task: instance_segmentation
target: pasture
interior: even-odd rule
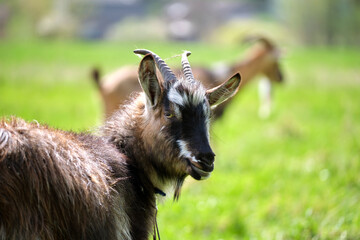
[[[212,125],[212,145],[217,156],[215,170],[207,181],[197,182],[188,178],[178,202],[172,202],[171,197],[159,206],[158,221],[161,239],[360,239],[360,231],[360,53],[359,49],[289,48],[282,62],[285,78],[285,84],[275,86],[272,115],[267,119],[260,119],[257,114],[258,107],[257,86],[255,82],[243,89],[235,98],[223,117]],[[90,77],[91,66],[99,66],[105,74],[127,63],[139,64],[140,59],[131,52],[136,48],[147,48],[157,53],[170,64],[180,64],[180,57],[172,57],[186,49],[193,52],[189,59],[191,64],[209,66],[214,62],[221,60],[232,62],[240,56],[246,46],[219,46],[194,43],[189,44],[167,43],[94,43],[68,42],[0,42],[0,116],[14,115],[30,121],[34,120],[58,128],[75,131],[93,129],[102,122],[101,100]]]

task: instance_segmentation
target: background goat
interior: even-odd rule
[[[219,86],[207,91],[193,76],[185,53],[182,59],[185,79],[178,80],[165,63],[157,55],[146,50],[137,50],[136,53],[147,55],[142,59],[139,69],[139,81],[143,91],[117,112],[100,128],[98,136],[85,133],[78,134],[54,129],[34,123],[29,123],[20,119],[0,120],[0,239],[144,239],[148,239],[156,220],[156,193],[164,194],[163,190],[168,186],[175,187],[174,198],[178,199],[183,181],[189,175],[198,180],[208,178],[214,167],[214,154],[209,144],[209,130],[210,106],[214,107],[235,94],[240,83],[240,75],[237,74]],[[156,64],[159,68],[163,81],[156,78]]]
[[[262,80],[259,86],[260,100],[261,102],[259,110],[259,115],[265,117],[270,114],[271,94],[271,82],[282,82],[283,78],[279,63],[279,52],[273,43],[265,38],[261,37],[255,39],[260,43],[252,48],[244,59],[230,66],[219,66],[212,69],[208,69],[201,67],[196,67],[192,69],[194,76],[208,88],[214,87],[224,81],[224,77],[240,72],[242,76],[242,85],[239,87],[242,88],[259,74],[263,74],[268,80]],[[137,72],[135,66],[124,66],[114,72],[107,75],[102,79],[100,79],[100,72],[96,69],[93,70],[93,77],[99,90],[103,100],[106,117],[110,116],[126,99],[128,99],[131,93],[141,91],[141,88],[137,81]],[[215,118],[220,117],[229,101],[227,101],[216,108],[214,114]],[[180,75],[182,70],[180,69],[175,69],[176,75]]]

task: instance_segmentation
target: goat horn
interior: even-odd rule
[[[148,50],[144,49],[137,49],[133,51],[135,54],[139,54],[143,55],[150,54],[154,57],[156,64],[159,69],[161,74],[162,74],[164,81],[165,82],[172,81],[176,80],[176,76],[174,74],[171,70],[169,66],[156,54]]]
[[[185,51],[182,55],[182,61],[181,59],[182,64],[183,72],[187,81],[193,81],[194,79],[194,78],[189,62],[187,57],[191,55],[191,52],[189,51]]]

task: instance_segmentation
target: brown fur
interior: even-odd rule
[[[2,120],[0,124],[1,136],[8,135],[8,139],[4,148],[6,152],[1,154],[0,171],[0,181],[3,185],[0,189],[0,211],[1,217],[0,224],[1,228],[0,235],[9,239],[61,239],[107,239],[115,236],[113,228],[115,213],[111,212],[111,205],[116,204],[114,193],[122,183],[120,179],[126,175],[126,167],[111,160],[116,156],[120,159],[126,159],[110,145],[106,144],[104,139],[84,134],[80,135],[53,129],[33,123],[28,123],[20,119],[13,118],[9,121]],[[119,168],[123,171],[117,171],[120,175],[114,175],[113,168]],[[81,223],[85,218],[88,222],[87,224]]]
[[[132,162],[115,147],[107,138],[61,131],[32,123],[28,123],[20,119],[13,118],[9,121],[2,120],[0,126],[2,140],[8,135],[7,141],[2,141],[0,169],[0,180],[3,184],[0,190],[0,236],[4,239],[146,239],[151,232],[154,223],[155,207],[154,185],[148,179],[148,172],[144,173],[138,161]],[[139,145],[135,146],[139,153],[144,153]],[[121,229],[127,225],[130,229]],[[132,238],[126,238],[128,233]]]
[[[180,189],[185,177],[190,175],[201,180],[199,173],[207,176],[213,169],[202,169],[206,164],[199,162],[207,160],[213,165],[214,157],[208,141],[208,136],[195,136],[197,141],[203,144],[193,152],[202,151],[197,160],[198,166],[191,165],[190,160],[180,154],[180,150],[176,143],[176,138],[172,135],[175,130],[181,132],[181,128],[169,129],[172,123],[164,114],[168,91],[165,86],[171,87],[171,84],[164,84],[156,78],[156,71],[154,59],[151,55],[146,55],[140,63],[139,79],[144,91],[133,98],[117,112],[98,130],[97,135],[86,133],[73,133],[50,128],[36,123],[29,123],[17,118],[1,119],[0,125],[0,239],[58,240],[63,239],[79,239],[96,240],[101,239],[146,240],[152,232],[156,217],[156,189],[164,189],[168,186],[175,187],[175,200],[179,197]],[[240,75],[235,75],[228,83],[216,88],[205,91],[200,84],[180,81],[176,82],[187,94],[188,100],[197,93],[204,97],[201,105],[197,104],[193,109],[199,109],[202,113],[203,108],[210,109],[209,101],[216,105],[235,94],[240,83]],[[205,150],[211,153],[211,159],[206,159],[203,155]],[[209,119],[204,117],[203,123]],[[195,129],[200,126],[191,126]]]

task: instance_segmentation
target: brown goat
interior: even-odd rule
[[[143,91],[136,96],[119,110],[101,127],[96,135],[88,133],[75,133],[58,130],[37,124],[14,118],[0,121],[0,239],[58,240],[67,239],[116,239],[137,240],[148,239],[156,223],[156,193],[164,195],[163,189],[171,185],[174,189],[174,198],[178,199],[182,184],[186,176],[190,175],[197,180],[206,179],[214,169],[214,154],[209,144],[209,120],[212,108],[235,94],[240,83],[240,75],[237,74],[216,88],[206,90],[193,76],[185,53],[182,60],[185,78],[179,80],[157,55],[147,50],[136,50],[136,53],[146,55],[141,61],[139,69],[139,81]],[[163,80],[159,80],[156,75],[156,66],[158,67]]]
[[[259,74],[263,74],[272,82],[281,82],[283,79],[278,60],[278,51],[275,46],[275,45],[265,38],[256,38],[261,43],[250,49],[248,56],[245,59],[240,61],[229,67],[220,67],[212,69],[208,69],[201,67],[192,68],[194,76],[208,88],[214,87],[222,82],[226,76],[227,76],[240,72],[242,76],[242,84],[240,88],[242,88]],[[141,91],[141,88],[137,81],[136,66],[124,66],[106,76],[101,80],[98,69],[94,69],[92,74],[104,102],[105,113],[106,117],[110,116],[130,95],[133,92],[137,92]],[[270,101],[271,87],[269,84],[265,83],[265,91],[262,91],[262,98],[260,110]],[[215,118],[220,117],[229,101],[227,101],[216,108],[214,115]],[[175,74],[180,75],[182,70],[180,69],[175,69]]]

